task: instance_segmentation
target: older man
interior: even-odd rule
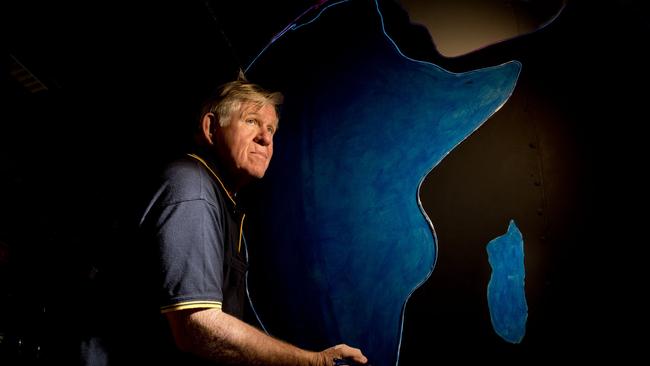
[[[163,355],[163,361],[181,365],[200,364],[257,365],[316,365],[329,366],[342,361],[350,363],[366,363],[367,359],[360,350],[341,344],[319,352],[307,351],[270,336],[243,321],[247,262],[242,244],[243,213],[238,208],[234,193],[249,182],[264,176],[273,154],[273,137],[278,128],[277,106],[282,102],[282,94],[270,92],[253,83],[240,80],[225,84],[204,106],[197,135],[197,151],[171,163],[165,170],[160,184],[140,220],[140,227],[145,239],[157,253],[155,283],[160,311],[163,315],[162,333],[168,333],[169,346],[152,350]]]

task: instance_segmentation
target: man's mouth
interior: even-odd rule
[[[264,160],[268,160],[268,155],[265,153],[264,152],[252,151],[251,154],[259,158],[263,158]]]

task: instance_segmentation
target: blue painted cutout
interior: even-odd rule
[[[491,320],[495,332],[505,340],[511,343],[520,343],[524,337],[528,312],[524,288],[525,276],[523,240],[522,236],[513,219],[511,220],[506,234],[490,241],[487,246],[488,260],[492,268],[492,274],[487,288],[488,304]]]
[[[425,176],[456,146],[466,138],[504,104],[513,91],[521,66],[517,61],[464,73],[451,73],[435,65],[406,58],[384,31],[381,14],[375,2],[343,1],[331,5],[307,23],[290,26],[265,49],[248,69],[248,79],[284,93],[285,97],[273,160],[265,178],[248,192],[246,233],[251,263],[249,278],[250,294],[259,318],[269,333],[308,349],[318,350],[342,342],[361,348],[375,366],[398,364],[404,311],[408,297],[431,275],[436,259],[436,240],[433,226],[420,205],[418,191]]]

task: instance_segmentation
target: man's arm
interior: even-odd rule
[[[250,325],[218,309],[190,309],[166,313],[176,344],[183,351],[191,353],[203,358],[231,365],[293,365],[316,366],[332,366],[334,358],[348,358],[360,363],[366,363],[367,359],[360,350],[346,345],[338,345],[319,352],[307,351],[267,335]]]

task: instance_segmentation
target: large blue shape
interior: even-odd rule
[[[252,301],[268,332],[298,345],[317,350],[342,342],[359,347],[368,355],[373,365],[396,365],[398,358],[405,305],[412,292],[425,281],[433,270],[436,258],[436,240],[433,227],[419,203],[418,189],[425,176],[456,146],[474,131],[504,104],[513,91],[521,64],[515,62],[459,74],[447,72],[433,64],[406,59],[383,30],[381,15],[374,2],[350,1],[337,3],[302,25],[295,24],[264,51],[249,68],[249,78],[270,88],[282,91],[286,98],[275,143],[275,156],[266,177],[251,191],[246,229],[251,265],[249,284]]]

